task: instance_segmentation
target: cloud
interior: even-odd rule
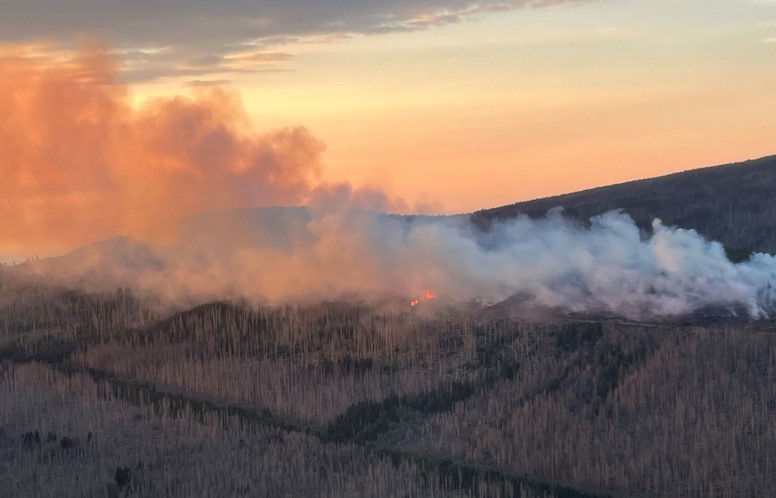
[[[326,42],[355,34],[364,34],[423,29],[432,26],[452,23],[487,12],[584,3],[579,0],[513,0],[479,3],[462,0],[342,0],[335,2],[300,0],[246,2],[241,0],[139,0],[131,2],[116,0],[65,0],[54,2],[39,0],[1,0],[0,43],[27,43],[52,40],[66,43],[83,36],[100,39],[132,54],[127,70],[133,80],[150,79],[167,75],[198,75],[249,70],[257,66],[260,70],[269,62],[285,62],[291,55],[287,49],[311,41]],[[217,63],[244,54],[247,46],[254,50],[254,57],[246,57],[237,65],[222,65]],[[210,63],[191,68],[191,61],[205,61]]]
[[[117,60],[99,47],[86,47],[76,54],[62,52],[55,63],[28,57],[24,48],[0,55],[0,153],[3,168],[0,177],[0,251],[46,253],[121,233],[148,234],[187,216],[214,210],[256,206],[354,202],[382,208],[407,206],[376,191],[326,183],[323,178],[323,144],[302,126],[260,133],[252,128],[237,93],[215,85],[194,85],[191,95],[154,99],[138,108],[131,106],[131,88],[118,81]]]

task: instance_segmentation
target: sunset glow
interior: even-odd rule
[[[431,498],[776,497],[776,333],[776,0],[0,0],[0,497],[199,497]]]
[[[210,209],[278,204],[299,205],[352,194],[363,207],[399,212],[457,213],[702,166],[773,154],[772,133],[776,126],[776,64],[776,3],[757,1],[611,1],[508,2],[498,9],[463,2],[438,0],[417,8],[389,1],[351,11],[312,7],[294,11],[275,6],[260,12],[228,1],[228,15],[203,7],[170,19],[132,10],[116,2],[104,2],[86,19],[65,11],[51,16],[27,4],[12,6],[0,22],[0,84],[5,98],[0,102],[2,170],[0,214],[11,220],[0,237],[0,254],[48,253],[117,233],[148,231],[152,222],[175,220]],[[261,147],[286,147],[276,174],[250,165]],[[202,138],[208,130],[231,135],[225,142]],[[254,174],[254,186],[248,189],[244,175]]]

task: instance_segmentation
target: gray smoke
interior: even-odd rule
[[[429,291],[450,302],[473,301],[491,305],[517,295],[531,305],[581,312],[606,312],[632,318],[680,315],[711,306],[745,310],[752,317],[767,316],[775,307],[776,257],[755,253],[748,261],[732,264],[720,243],[707,241],[694,230],[667,227],[655,219],[651,234],[643,235],[628,214],[615,211],[591,218],[588,228],[569,222],[556,209],[541,219],[518,218],[495,223],[486,233],[473,226],[466,217],[402,217],[359,211],[335,211],[298,208],[271,208],[217,213],[186,220],[168,244],[153,244],[119,238],[84,247],[66,256],[38,262],[31,268],[44,277],[93,290],[128,286],[172,300],[204,300],[242,297],[262,302],[349,298],[369,299],[400,298],[408,301]]]

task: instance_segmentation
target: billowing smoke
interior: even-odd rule
[[[0,51],[0,220],[0,253],[55,252],[118,234],[142,236],[165,234],[170,223],[193,215],[219,209],[261,206],[355,202],[367,209],[408,209],[401,201],[393,201],[377,190],[360,190],[344,184],[328,184],[323,180],[321,153],[325,147],[304,128],[291,128],[258,134],[251,126],[237,93],[216,87],[195,89],[190,97],[156,98],[139,107],[133,106],[130,88],[118,81],[117,62],[104,50],[89,47],[55,61],[33,57],[22,47]]]
[[[119,238],[76,251],[64,259],[38,263],[39,271],[94,289],[125,285],[174,299],[200,300],[243,297],[263,302],[355,297],[359,299],[412,298],[428,291],[453,302],[476,301],[487,305],[518,296],[526,305],[580,312],[605,312],[633,318],[681,315],[709,306],[740,310],[752,316],[768,315],[776,297],[771,288],[776,282],[776,258],[761,253],[737,265],[728,260],[721,244],[706,241],[695,231],[665,227],[656,219],[651,236],[645,238],[628,215],[615,211],[593,218],[589,227],[572,224],[556,210],[543,219],[518,218],[494,224],[487,233],[475,228],[466,217],[435,218],[391,216],[362,211],[289,208],[272,208],[218,213],[194,218],[181,226],[175,244],[154,246]]]
[[[188,302],[242,297],[261,302],[340,298],[412,300],[430,290],[440,301],[494,303],[510,299],[532,306],[633,317],[679,315],[710,306],[742,310],[752,316],[768,315],[773,308],[776,258],[761,253],[738,265],[728,260],[721,245],[707,241],[694,231],[665,227],[657,220],[651,234],[642,234],[628,216],[614,211],[592,219],[589,228],[572,224],[555,211],[539,221],[523,217],[494,224],[486,233],[473,226],[467,217],[401,217],[375,212],[408,208],[379,191],[326,183],[322,178],[321,144],[301,127],[259,135],[250,126],[237,94],[211,87],[192,96],[156,99],[138,108],[131,105],[130,90],[117,80],[114,61],[101,50],[88,50],[54,64],[11,56],[0,57],[0,220],[0,251],[61,250],[101,239],[63,257],[39,261],[14,271],[38,274],[50,281],[92,290],[108,290],[127,286],[164,300]],[[314,208],[264,207],[306,205]]]

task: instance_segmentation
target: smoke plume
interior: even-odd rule
[[[199,213],[243,207],[354,202],[368,209],[407,209],[406,205],[375,190],[360,190],[344,184],[328,184],[322,180],[322,144],[302,127],[259,133],[252,128],[237,93],[219,87],[195,88],[192,96],[154,99],[137,108],[132,105],[130,88],[118,81],[116,59],[99,47],[88,47],[55,61],[32,57],[21,48],[0,53],[0,214],[0,252],[55,252],[118,234],[144,236],[166,232],[171,223]]]
[[[666,227],[656,220],[650,237],[645,238],[628,215],[614,211],[592,218],[588,228],[569,222],[556,210],[543,219],[518,218],[494,224],[486,234],[472,225],[467,217],[407,217],[386,215],[363,211],[292,208],[273,208],[215,213],[194,218],[180,226],[176,242],[169,245],[150,245],[126,239],[115,239],[80,249],[63,258],[37,262],[35,268],[45,276],[97,291],[125,285],[172,300],[202,301],[210,299],[246,298],[260,302],[279,302],[345,298],[368,299],[414,299],[429,291],[445,301],[491,304],[519,296],[524,304],[586,313],[593,312],[611,313],[632,318],[682,315],[706,307],[719,307],[756,317],[768,315],[775,307],[776,257],[760,253],[737,265],[728,260],[721,244],[707,241],[695,231]]]
[[[471,224],[468,217],[411,217],[377,214],[382,211],[408,208],[380,191],[326,183],[322,178],[322,144],[302,127],[261,134],[252,129],[236,93],[208,86],[189,97],[160,98],[134,108],[129,89],[116,79],[115,61],[101,49],[88,49],[54,64],[11,55],[0,56],[0,218],[0,250],[61,250],[97,240],[59,258],[37,261],[17,270],[87,290],[109,290],[127,286],[172,302],[245,297],[260,302],[339,298],[420,300],[427,293],[452,302],[473,301],[487,304],[515,298],[531,305],[583,312],[605,312],[631,317],[678,315],[713,305],[742,310],[752,316],[764,316],[773,311],[776,258],[760,253],[737,265],[728,260],[721,244],[707,241],[693,230],[665,227],[656,219],[651,234],[642,234],[628,215],[614,211],[591,219],[589,228],[575,225],[555,211],[539,221],[523,217],[493,224],[486,233]]]

